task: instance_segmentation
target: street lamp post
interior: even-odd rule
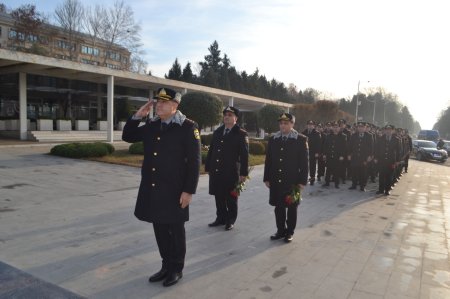
[[[358,115],[359,99],[359,91],[360,85],[360,81],[359,79],[358,84],[357,96],[356,101],[356,111],[355,115],[356,119],[356,122],[358,122]],[[369,82],[371,81],[366,81]]]
[[[356,99],[356,108],[355,119],[356,117],[355,121],[357,124],[358,120],[358,115],[359,99],[359,95],[360,79],[358,82],[357,96]]]

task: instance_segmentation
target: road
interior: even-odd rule
[[[308,186],[303,194],[304,200],[300,206],[298,226],[292,244],[269,240],[269,236],[276,231],[273,209],[268,203],[268,190],[262,183],[262,166],[255,167],[246,190],[239,199],[239,214],[234,231],[224,231],[222,227],[210,228],[206,225],[216,217],[213,197],[207,194],[208,176],[202,176],[191,206],[191,220],[186,224],[187,240],[187,254],[183,280],[175,286],[168,288],[148,283],[148,276],[160,269],[160,259],[150,224],[140,222],[132,216],[140,177],[140,169],[130,167],[61,158],[45,155],[46,148],[7,148],[0,148],[0,261],[87,298],[338,298],[450,298],[450,266],[448,252],[450,241],[450,168],[440,164],[411,160],[409,173],[404,175],[390,196],[375,197],[376,184],[368,185],[369,192],[347,190],[348,184],[339,189]]]

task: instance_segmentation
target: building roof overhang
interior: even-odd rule
[[[284,109],[291,108],[292,104],[238,93],[184,82],[134,73],[128,71],[116,70],[110,69],[106,67],[96,66],[69,61],[48,57],[4,49],[0,49],[0,74],[23,73],[61,78],[73,80],[79,80],[96,83],[106,84],[108,76],[113,76],[115,85],[141,89],[155,90],[160,87],[166,87],[174,89],[181,92],[186,91],[196,91],[210,93],[216,95],[221,98],[225,105],[228,105],[229,99],[233,97],[234,105],[244,111],[253,111],[269,104],[278,106]]]

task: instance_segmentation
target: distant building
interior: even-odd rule
[[[118,70],[129,70],[131,53],[125,48],[118,45],[111,45],[107,42],[103,40],[94,38],[87,34],[81,33],[76,33],[71,36],[66,32],[62,28],[47,24],[43,24],[35,34],[25,34],[16,29],[15,21],[8,13],[0,12],[0,48],[19,51],[87,64],[106,67]]]

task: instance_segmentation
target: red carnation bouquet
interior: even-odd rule
[[[241,183],[239,180],[231,192],[230,190],[230,194],[233,198],[237,199],[244,190],[245,190],[245,186],[247,182],[250,178],[250,176],[247,176]],[[250,175],[250,172],[254,169],[251,166],[248,172]]]
[[[291,194],[286,195],[285,199],[285,203],[289,206],[291,205],[300,204],[301,200],[302,200],[301,195],[301,190],[299,185],[293,185],[292,189],[290,193]]]

